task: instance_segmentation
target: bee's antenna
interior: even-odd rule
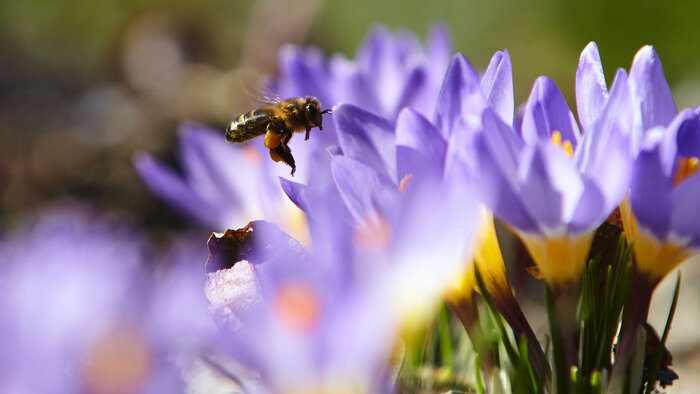
[[[325,110],[324,110],[320,113],[323,114],[327,114],[325,113],[332,114],[332,109],[327,109]]]

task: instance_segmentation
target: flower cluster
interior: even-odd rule
[[[230,266],[210,275],[210,290],[236,293],[215,302],[233,312],[236,336],[242,339],[230,354],[263,374],[263,385],[274,391],[294,391],[297,387],[387,389],[386,368],[400,336],[424,328],[441,296],[462,323],[476,348],[483,338],[477,303],[478,292],[501,313],[517,337],[526,337],[528,350],[520,355],[529,366],[532,388],[545,383],[553,371],[558,390],[570,390],[570,384],[598,381],[587,375],[571,382],[567,370],[574,365],[583,373],[610,372],[610,362],[593,362],[578,353],[579,342],[586,338],[590,316],[577,315],[575,305],[584,295],[595,265],[625,265],[629,260],[589,262],[597,228],[615,216],[633,247],[633,273],[609,276],[606,286],[646,294],[639,303],[624,308],[626,316],[614,371],[626,371],[639,325],[644,322],[653,289],[662,277],[696,250],[700,232],[692,210],[698,178],[697,111],[685,110],[678,115],[656,52],[649,46],[640,49],[629,73],[620,68],[608,90],[596,44],[591,42],[582,52],[576,76],[577,120],[555,82],[544,76],[537,79],[521,113],[514,117],[513,74],[508,51],[497,52],[481,76],[461,53],[453,57],[444,28],[435,29],[425,51],[412,35],[375,29],[352,61],[336,55],[328,60],[315,49],[283,48],[280,53],[280,76],[271,87],[284,97],[311,95],[333,107],[332,122],[310,140],[293,146],[301,168],[306,168],[299,182],[280,177],[281,189],[309,222],[304,239],[281,215],[246,216],[272,222],[312,247],[300,257],[231,258]],[[185,142],[184,150],[197,150],[197,162],[184,156],[185,181],[144,155],[136,162],[146,182],[173,204],[196,217],[222,218],[221,211],[245,212],[247,198],[273,206],[281,206],[280,188],[255,186],[276,181],[267,162],[224,164],[257,148],[224,146],[221,137],[206,148],[199,137]],[[510,289],[492,217],[501,221],[521,239],[553,298],[550,319],[555,358],[551,373],[539,342]],[[341,362],[333,352],[343,323],[354,344]],[[624,296],[608,301],[616,305],[603,320],[619,319]],[[244,225],[246,215],[227,215],[222,225]],[[596,341],[611,353],[613,337]],[[245,165],[253,181],[242,178],[240,165]],[[290,357],[288,351],[309,356]],[[184,202],[183,195],[198,196]]]
[[[5,241],[0,253],[0,389],[30,388],[34,391],[171,391],[216,377],[245,392],[395,392],[425,362],[432,336],[439,337],[441,361],[455,373],[450,347],[455,325],[433,323],[449,309],[470,341],[468,386],[480,391],[565,392],[615,392],[644,385],[651,392],[665,364],[640,365],[642,359],[661,359],[663,344],[640,355],[640,333],[654,288],[664,276],[699,249],[700,224],[693,206],[700,196],[700,111],[677,111],[656,52],[648,45],[636,54],[629,73],[620,68],[608,89],[596,43],[590,43],[581,54],[575,80],[577,119],[554,81],[539,76],[520,114],[514,111],[512,63],[507,50],[497,52],[481,74],[462,54],[453,55],[448,32],[437,26],[424,47],[411,33],[374,29],[353,59],[326,57],[317,50],[287,46],[280,51],[279,78],[269,86],[282,97],[314,96],[333,111],[323,130],[291,142],[299,169],[294,180],[287,178],[285,169],[268,159],[262,140],[241,146],[225,143],[223,133],[187,123],[180,130],[182,173],[175,172],[147,153],[137,154],[134,165],[148,186],[174,208],[216,231],[208,241],[207,278],[190,270],[201,269],[205,259],[186,241],[170,255],[168,271],[148,272],[142,268],[151,257],[132,232],[102,221],[90,224],[77,215],[46,217]],[[509,281],[499,241],[521,242],[546,293],[551,349],[548,353],[524,314]],[[614,229],[612,253],[600,233],[604,226]]]

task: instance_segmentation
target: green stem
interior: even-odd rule
[[[662,337],[659,348],[656,353],[653,366],[649,375],[649,380],[646,389],[646,394],[650,394],[655,387],[657,375],[660,368],[661,360],[666,348],[665,346],[673,319],[677,305],[680,288],[681,274],[679,270],[676,282],[672,302],[667,319]]]
[[[550,287],[545,282],[545,291],[548,317],[550,328],[550,333],[552,340],[552,348],[554,360],[554,371],[556,383],[557,393],[569,393],[569,377],[567,364],[565,360],[564,352],[557,310]]]
[[[647,319],[652,293],[658,281],[652,281],[643,274],[637,271],[635,271],[631,296],[625,306],[623,316],[623,321],[616,350],[615,359],[611,374],[611,379],[619,378],[625,375],[630,358],[635,347],[638,329]]]

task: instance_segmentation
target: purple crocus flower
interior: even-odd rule
[[[541,77],[536,81],[526,105],[519,133],[496,116],[490,108],[481,114],[481,132],[474,138],[479,158],[469,163],[483,192],[484,200],[494,213],[517,230],[539,267],[545,279],[551,284],[578,280],[584,265],[594,231],[620,203],[628,188],[632,165],[629,136],[633,121],[631,88],[624,70],[618,71],[611,92],[600,88],[600,79],[592,78],[588,68],[580,66],[577,78],[577,95],[585,133],[581,135],[576,122],[560,91],[550,79]],[[600,92],[601,96],[594,100],[591,91]],[[586,62],[588,49],[582,54],[582,62]]]
[[[681,262],[695,253],[700,245],[700,227],[696,218],[696,204],[700,191],[700,177],[696,176],[700,154],[700,120],[697,113],[689,109],[678,113],[663,71],[661,61],[652,46],[645,46],[639,50],[634,59],[630,73],[630,80],[635,104],[633,108],[635,120],[634,129],[635,145],[637,153],[628,199],[620,206],[626,234],[633,240],[636,268],[653,286]]]
[[[622,108],[617,114],[617,118],[633,119],[629,128],[633,153],[635,157],[628,195],[620,204],[620,212],[626,236],[633,243],[635,274],[633,289],[635,301],[626,312],[627,317],[622,327],[613,375],[618,377],[622,375],[635,345],[637,329],[647,318],[651,297],[656,286],[665,275],[697,251],[700,244],[700,233],[695,206],[700,194],[700,178],[696,175],[700,153],[700,119],[695,111],[688,109],[678,113],[659,58],[653,47],[644,45],[636,54],[630,70],[629,83],[632,104]],[[594,43],[590,43],[584,52],[578,70],[586,70],[583,83],[590,88],[584,95],[594,117],[597,108],[607,100],[601,63]]]
[[[694,175],[697,170],[698,144],[697,134],[699,125],[696,112],[688,109],[678,113],[659,58],[653,47],[644,45],[636,54],[630,71],[629,84],[633,102],[619,116],[633,119],[631,130],[633,148],[636,157],[628,197],[620,206],[626,234],[629,239],[634,239],[636,267],[654,285],[667,273],[692,254],[700,243],[698,236],[700,229],[694,219],[694,202],[698,194],[693,184],[699,182]],[[581,90],[577,81],[577,91],[586,92],[579,99],[590,108],[589,117],[593,117],[608,97],[600,59],[595,43],[590,43],[584,51],[579,67],[581,78]]]
[[[3,350],[0,355],[0,390],[4,392],[148,392],[177,391],[182,385],[181,374],[169,358],[174,355],[176,337],[199,338],[206,324],[199,325],[198,314],[180,304],[179,319],[172,313],[165,313],[165,304],[151,302],[152,291],[163,293],[155,285],[147,285],[146,271],[141,268],[145,255],[141,240],[132,227],[105,221],[75,209],[65,209],[46,214],[9,236],[0,253],[0,345]]]

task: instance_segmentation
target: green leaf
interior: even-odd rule
[[[646,389],[645,393],[648,394],[652,392],[656,385],[657,377],[660,368],[662,357],[664,353],[666,343],[677,305],[680,289],[681,275],[680,271],[678,271],[673,298],[663,333],[659,348],[656,353],[652,369],[649,375],[650,380],[646,384]]]

